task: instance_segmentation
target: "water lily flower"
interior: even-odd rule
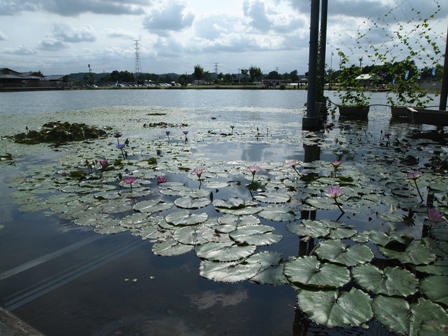
[[[197,176],[200,180],[202,174],[204,170],[199,168],[195,169],[193,171]]]
[[[232,129],[232,133],[233,135],[233,131],[235,126],[234,125],[230,125],[230,128]]]
[[[336,198],[342,195],[343,193],[342,188],[337,186],[329,186],[326,191],[325,193],[328,197],[332,198]]]
[[[407,178],[413,180],[418,193],[421,200],[423,203],[423,198],[420,192],[419,188],[417,184],[417,179],[422,176],[422,172],[418,171],[413,171],[415,172],[411,172],[407,173]]]
[[[422,172],[418,171],[413,171],[415,172],[411,172],[407,173],[407,178],[414,180],[415,180],[422,176]]]
[[[334,199],[336,204],[341,212],[345,212],[344,211],[337,200],[337,198],[343,194],[343,191],[341,187],[337,186],[329,186],[326,191],[325,194],[329,197]]]
[[[135,177],[128,177],[124,179],[124,182],[130,184],[131,192],[132,190],[132,184],[138,179]]]
[[[121,150],[125,147],[125,144],[117,144],[116,148],[117,148]]]
[[[254,177],[257,172],[260,171],[260,167],[255,165],[251,166],[249,166],[248,169],[252,174],[252,182],[254,181]]]
[[[100,160],[99,162],[102,167],[103,167],[108,165],[108,160],[104,159],[105,160]]]
[[[160,184],[167,182],[167,179],[165,177],[161,176],[157,177],[157,183]]]
[[[187,141],[187,135],[189,131],[185,130],[184,132],[183,130],[183,134],[185,135],[185,141]]]
[[[444,213],[434,208],[428,208],[428,217],[429,221],[431,221],[433,225],[438,222],[442,221],[443,219]]]
[[[299,161],[295,160],[293,160],[289,162],[288,165],[293,168],[296,173],[300,176],[302,175],[297,171],[296,167],[299,163]]]
[[[331,164],[333,166],[334,172],[334,177],[336,177],[337,172],[339,168],[342,163],[341,161],[335,160],[336,161],[332,161]]]

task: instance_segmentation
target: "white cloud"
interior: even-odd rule
[[[70,42],[74,43],[85,42],[94,42],[96,39],[96,33],[94,29],[89,25],[85,27],[74,27],[70,25],[63,23],[55,23],[52,27],[52,32],[54,37],[64,42]]]
[[[5,34],[1,31],[0,32],[0,41],[4,41],[8,39],[7,35]]]
[[[65,42],[60,39],[56,38],[53,36],[49,35],[43,40],[38,43],[38,48],[42,50],[51,51],[58,51],[62,50],[67,49],[70,47],[68,43]]]
[[[7,48],[3,50],[3,52],[8,54],[23,55],[29,55],[36,54],[36,51],[33,49],[27,48],[27,47],[23,45],[20,45],[16,47]]]
[[[143,19],[143,25],[150,33],[154,33],[161,36],[168,36],[172,32],[178,32],[191,26],[194,20],[195,16],[191,11],[189,11],[184,3],[177,3],[170,1],[164,1],[159,7],[152,9],[148,15]]]
[[[133,39],[137,38],[136,37],[136,35],[134,32],[125,30],[121,28],[109,28],[104,30],[105,34],[109,37],[114,38]]]

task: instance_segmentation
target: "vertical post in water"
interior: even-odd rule
[[[441,93],[439,108],[439,110],[445,110],[446,112],[447,102],[447,97],[448,91],[447,93],[448,79],[448,28],[447,30],[447,34],[446,45],[444,61],[443,74],[442,86]]]
[[[320,36],[319,65],[319,70],[320,84],[319,82],[321,92],[323,97],[323,93],[325,84],[325,78],[326,50],[327,28],[328,4],[328,0],[322,0],[321,16],[320,27]],[[317,97],[320,98],[322,97]]]
[[[318,116],[315,110],[317,75],[318,42],[319,28],[319,10],[320,0],[311,0],[311,16],[310,31],[309,54],[308,86],[307,99],[307,111],[306,115],[302,120],[302,130],[318,130]]]

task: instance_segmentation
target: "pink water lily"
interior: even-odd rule
[[[103,167],[108,165],[108,160],[100,160],[99,162],[102,167],[103,165]]]
[[[336,161],[332,161],[331,163],[334,168],[338,168],[342,163],[341,161],[335,160]]]
[[[325,193],[328,197],[332,198],[336,198],[342,195],[343,193],[343,191],[341,187],[335,186],[329,186],[326,191]]]
[[[167,179],[165,177],[161,176],[157,177],[157,183],[160,184],[167,182]]]
[[[300,176],[301,176],[301,175],[297,169],[296,168],[297,165],[299,165],[299,161],[295,160],[293,160],[289,162],[288,165],[293,168],[296,173]]]
[[[411,172],[407,173],[407,178],[414,180],[415,180],[422,176],[422,172],[418,171],[413,171],[415,172]]]
[[[434,224],[443,220],[444,213],[434,208],[429,208],[428,211],[428,219]]]
[[[199,168],[195,169],[193,171],[197,176],[200,180],[200,178],[204,170]]]
[[[128,177],[124,179],[124,182],[129,184],[132,192],[132,184],[138,179],[135,177]]]
[[[253,166],[249,166],[248,169],[252,174],[252,183],[254,180],[255,175],[259,170],[260,172],[260,167],[255,165],[251,165]]]
[[[335,203],[338,207],[340,211],[344,213],[344,211],[337,200],[337,198],[341,196],[343,193],[343,191],[341,187],[337,186],[329,186],[326,191],[325,194],[329,197],[334,199]]]

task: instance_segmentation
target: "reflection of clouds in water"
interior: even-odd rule
[[[219,293],[209,290],[198,294],[192,295],[188,295],[191,301],[191,303],[197,306],[198,310],[202,310],[210,308],[216,304],[220,303],[223,307],[232,305],[233,306],[245,301],[248,297],[247,290],[243,289],[237,289],[232,292],[228,294]]]

